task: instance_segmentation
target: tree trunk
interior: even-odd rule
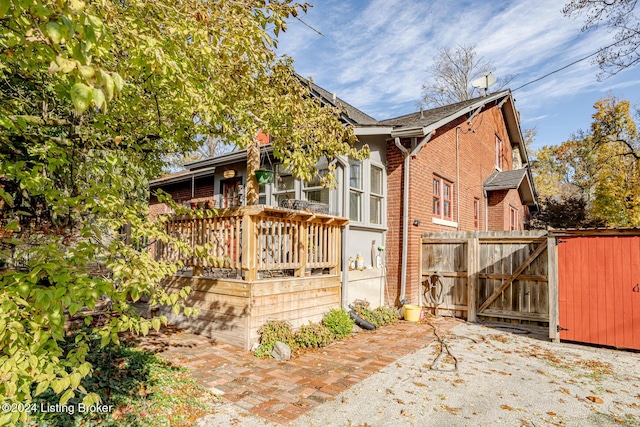
[[[258,204],[259,196],[259,186],[254,172],[259,169],[260,163],[260,149],[257,141],[254,142],[247,147],[247,172],[246,195],[246,205],[249,206]]]

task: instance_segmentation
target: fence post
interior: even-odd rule
[[[472,233],[470,238],[467,239],[467,272],[468,294],[467,320],[470,322],[477,322],[477,302],[479,263],[479,239],[477,233]]]
[[[559,320],[558,293],[558,255],[555,237],[548,235],[547,238],[547,244],[548,264],[547,268],[548,280],[548,290],[549,324],[549,338],[554,342],[559,342],[558,325]]]

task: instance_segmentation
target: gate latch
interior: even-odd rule
[[[569,329],[561,327],[562,326],[557,325],[557,332],[566,331],[570,330]]]

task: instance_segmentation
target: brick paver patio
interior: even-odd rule
[[[161,356],[172,363],[192,369],[195,377],[216,394],[221,394],[222,398],[266,419],[286,425],[311,409],[334,397],[359,382],[406,355],[428,346],[435,338],[432,326],[428,323],[412,323],[401,321],[395,325],[383,327],[375,331],[360,332],[349,338],[337,341],[326,347],[295,356],[290,361],[282,362],[271,359],[256,359],[251,352],[184,331],[167,330],[151,334],[143,339],[141,347],[162,352]],[[431,318],[430,323],[437,327],[440,335],[458,324],[459,320],[448,318]]]

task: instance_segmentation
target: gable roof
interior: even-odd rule
[[[492,102],[500,102],[507,99],[511,94],[509,90],[505,90],[488,96],[479,97],[445,106],[423,111],[416,112],[394,118],[383,120],[377,123],[379,124],[393,127],[392,136],[408,137],[417,136],[423,136],[440,127],[464,115],[472,113],[476,110]]]
[[[378,124],[378,121],[345,101],[319,86],[312,81],[297,74],[295,75],[301,82],[309,87],[312,96],[316,97],[324,105],[329,105],[339,109],[343,114],[343,118],[349,123],[355,125],[374,125]]]
[[[485,180],[483,184],[485,190],[489,192],[494,191],[514,189],[518,189],[519,192],[524,204],[531,206],[536,204],[534,190],[529,174],[528,168],[521,169],[504,171],[496,171]]]

